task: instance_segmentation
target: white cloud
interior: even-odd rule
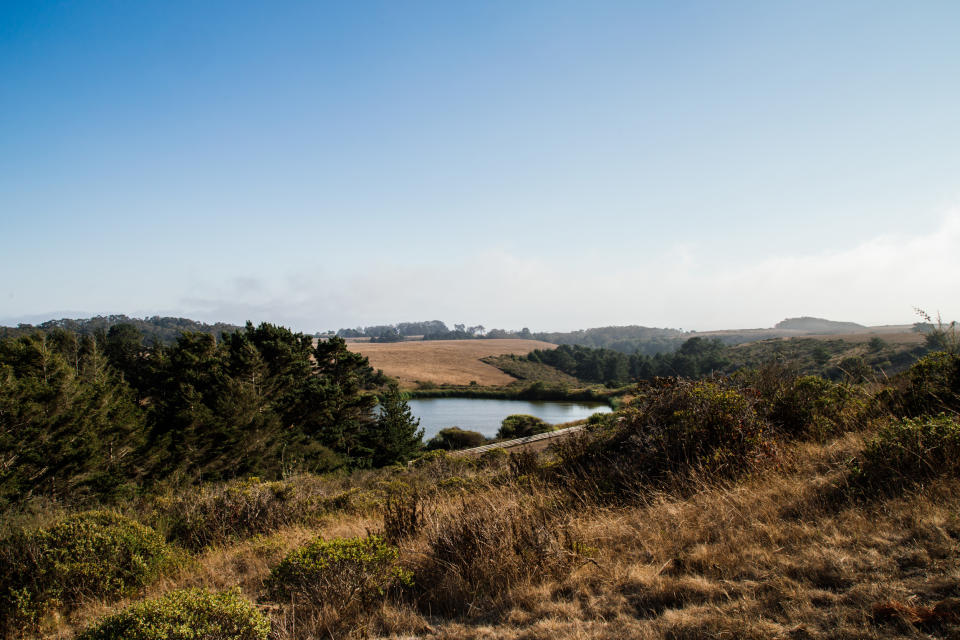
[[[594,255],[545,260],[494,250],[470,256],[450,264],[414,265],[375,264],[345,277],[333,278],[321,274],[297,273],[283,283],[263,283],[245,290],[208,288],[207,294],[183,300],[184,311],[209,319],[273,321],[308,330],[425,319],[477,323],[492,327],[561,330],[613,324],[635,324],[702,329],[768,326],[788,316],[811,315],[871,324],[915,322],[912,307],[917,305],[951,318],[960,318],[960,213],[954,213],[930,234],[910,236],[884,235],[866,239],[840,251],[778,256],[735,267],[699,260],[693,248],[680,245],[626,264]]]

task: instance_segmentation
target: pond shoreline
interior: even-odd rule
[[[550,425],[566,425],[585,420],[595,413],[608,413],[613,410],[607,403],[588,400],[536,400],[513,398],[470,397],[410,398],[408,405],[412,415],[420,421],[419,425],[424,431],[424,439],[430,439],[442,430],[451,427],[478,432],[488,439],[496,438],[504,420],[511,415],[527,415],[535,417]]]
[[[433,388],[421,388],[404,391],[410,399],[445,398],[475,398],[542,401],[581,402],[592,402],[604,404],[615,410],[619,407],[621,397],[626,394],[630,387],[616,389],[594,388],[571,389],[549,386],[536,383],[523,387],[440,386]]]

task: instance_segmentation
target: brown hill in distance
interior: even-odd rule
[[[867,327],[858,323],[833,321],[825,319],[805,316],[805,317],[788,318],[776,324],[773,329],[802,331],[816,333],[842,333],[862,331],[867,329]]]

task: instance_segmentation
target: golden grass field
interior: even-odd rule
[[[349,342],[348,348],[367,357],[374,368],[383,370],[385,374],[399,379],[402,386],[413,387],[419,382],[466,385],[473,381],[482,386],[496,386],[510,384],[517,379],[480,360],[485,357],[508,354],[524,355],[536,349],[554,349],[557,345],[535,340],[511,339],[479,339],[475,340],[446,340],[387,343]]]

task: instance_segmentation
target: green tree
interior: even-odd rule
[[[379,466],[408,461],[423,448],[423,430],[419,429],[420,419],[413,416],[404,394],[396,384],[391,384],[381,399],[379,415],[370,433],[371,439],[368,445],[373,451],[373,465]]]

